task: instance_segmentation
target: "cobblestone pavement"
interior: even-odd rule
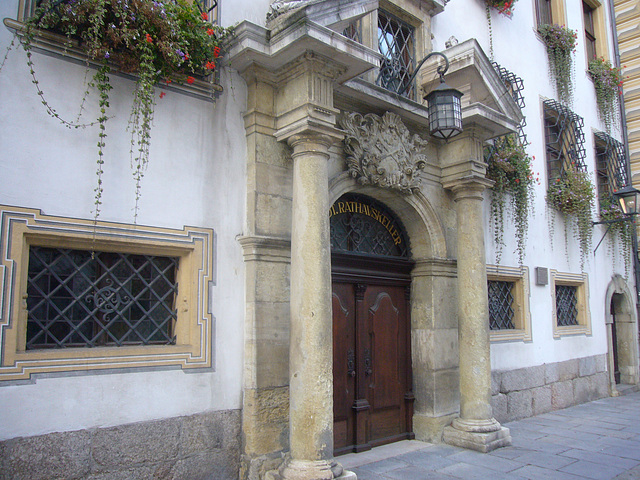
[[[568,480],[587,479],[605,480],[614,479],[621,480],[640,479],[640,391],[619,397],[604,399],[505,424],[511,431],[512,445],[484,454],[443,444],[432,444],[415,441],[406,441],[381,447],[359,454],[349,454],[338,458],[345,468],[356,473],[359,480],[422,480],[487,479],[491,480],[548,479]]]

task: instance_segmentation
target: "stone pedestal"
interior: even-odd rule
[[[490,346],[487,283],[483,226],[482,193],[490,183],[482,177],[468,177],[450,186],[455,195],[457,218],[457,244],[458,308],[458,322],[460,389],[460,418],[455,419],[444,431],[444,439],[447,443],[484,452],[488,452],[494,449],[511,443],[510,431],[503,427],[492,417]]]

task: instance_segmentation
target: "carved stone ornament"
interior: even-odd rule
[[[421,182],[420,172],[424,170],[427,162],[427,157],[424,152],[427,142],[416,134],[411,135],[399,116],[387,111],[383,117],[373,114],[347,113],[339,120],[346,133],[344,144],[349,172],[360,184],[392,189],[409,194],[418,190]]]
[[[283,14],[308,4],[313,3],[313,0],[275,0],[271,4],[267,14],[267,21],[271,21]]]

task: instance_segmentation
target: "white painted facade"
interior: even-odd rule
[[[593,330],[590,336],[578,335],[553,339],[551,314],[553,307],[549,286],[536,286],[534,275],[537,266],[565,272],[580,273],[580,253],[578,244],[569,229],[566,244],[564,222],[556,214],[553,237],[549,233],[549,223],[553,217],[547,209],[545,198],[547,189],[545,146],[542,100],[557,98],[553,85],[549,80],[546,47],[536,32],[534,2],[516,2],[512,18],[491,11],[494,56],[493,60],[522,79],[526,106],[523,110],[527,123],[525,130],[529,143],[526,151],[534,157],[533,170],[540,179],[540,184],[535,186],[534,213],[530,218],[525,265],[529,267],[530,281],[530,305],[533,342],[493,342],[491,348],[492,370],[507,370],[528,367],[607,353],[607,339],[604,320],[609,307],[605,302],[606,290],[614,274],[626,275],[622,252],[612,257],[609,244],[613,237],[609,234],[595,254],[590,256],[585,264],[585,272],[589,275],[591,320]],[[577,48],[574,57],[574,101],[570,109],[584,119],[586,159],[592,182],[596,182],[595,171],[595,152],[593,131],[607,131],[598,117],[594,86],[587,72],[582,11],[582,2],[578,0],[565,0],[566,26],[578,32]],[[446,42],[452,35],[461,41],[471,37],[475,37],[489,57],[490,53],[489,27],[483,1],[452,1],[447,4],[445,12],[434,17],[432,22],[433,50],[444,51]],[[518,260],[515,253],[514,230],[509,222],[505,222],[505,246],[500,265],[517,266]],[[485,216],[485,236],[488,264],[495,263],[495,248],[486,195]],[[613,41],[607,4],[602,6],[606,17],[609,58],[613,58]],[[595,226],[593,233],[593,249],[606,232],[606,226]],[[635,292],[632,266],[626,281],[630,291]],[[620,128],[617,124],[610,134],[622,142]],[[597,214],[597,207],[594,211],[594,222]]]
[[[244,269],[240,247],[235,238],[243,231],[246,144],[242,116],[245,93],[244,82],[226,68],[221,80],[225,91],[215,103],[170,90],[161,99],[157,90],[149,167],[144,176],[137,224],[182,229],[185,225],[211,228],[215,231],[214,254],[214,278],[210,294],[211,312],[214,318],[214,367],[204,371],[163,370],[59,375],[0,387],[0,401],[4,406],[0,415],[0,440],[56,432],[110,426],[146,420],[183,416],[205,411],[238,409],[241,405]],[[44,214],[76,218],[93,219],[98,126],[69,130],[47,115],[31,83],[24,50],[14,46],[0,74],[0,143],[2,147],[0,204],[41,209]],[[135,201],[135,185],[130,164],[127,125],[135,83],[132,79],[111,75],[113,89],[110,93],[110,107],[105,152],[103,205],[100,220],[132,224]],[[34,59],[36,73],[47,99],[62,117],[75,120],[85,86],[85,66],[68,60],[36,53]],[[11,0],[0,3],[0,18],[15,18],[19,1]],[[92,94],[85,103],[84,122],[96,118],[97,98]],[[2,25],[0,36],[3,54],[14,34]]]
[[[143,178],[138,225],[178,229],[188,226],[214,229],[214,280],[210,286],[210,311],[213,317],[213,368],[207,369],[160,368],[41,374],[28,381],[8,382],[0,387],[0,441],[57,432],[81,430],[218,411],[242,409],[246,377],[246,268],[239,237],[247,234],[247,144],[244,115],[247,108],[247,83],[236,71],[224,65],[219,80],[224,90],[215,103],[168,88],[162,99],[157,89],[149,166]],[[535,284],[535,267],[580,274],[580,251],[570,232],[565,242],[565,226],[557,214],[554,221],[546,206],[546,165],[542,100],[557,97],[549,80],[546,49],[535,30],[535,13],[530,1],[516,2],[512,19],[491,11],[494,60],[524,80],[527,152],[534,157],[533,169],[541,184],[536,186],[524,264],[529,270],[532,341],[491,342],[491,368],[500,372],[608,354],[607,331],[608,289],[615,275],[626,277],[627,292],[636,292],[631,265],[625,270],[622,253],[611,256],[610,235],[586,262],[584,272],[588,275],[591,334],[553,336],[551,285],[539,286]],[[98,126],[69,130],[47,115],[31,82],[24,52],[17,46],[8,54],[0,76],[0,204],[42,210],[43,214],[91,220],[93,216]],[[130,162],[127,126],[134,80],[113,74],[105,154],[103,203],[100,220],[134,224],[135,187]],[[39,52],[34,55],[35,70],[46,97],[62,118],[76,118],[87,78],[84,64]],[[586,162],[595,182],[594,131],[606,131],[598,117],[593,84],[586,72],[581,0],[564,0],[568,26],[578,31],[573,111],[584,118]],[[491,45],[483,0],[450,0],[443,11],[431,19],[432,50],[445,51],[445,44],[453,35],[460,43],[475,37],[488,57]],[[221,25],[228,26],[246,20],[264,28],[270,0],[220,0]],[[513,227],[506,223],[501,266],[518,267]],[[487,264],[494,264],[495,249],[489,211],[489,194],[485,192],[484,217]],[[19,0],[0,0],[0,18],[16,18]],[[97,100],[94,94],[85,102],[84,122],[97,117]],[[13,31],[0,26],[0,55],[12,40]],[[600,241],[607,227],[594,226],[593,247]],[[455,228],[455,218],[442,218],[440,227]],[[607,40],[612,58],[614,40],[608,27]],[[550,222],[555,221],[553,238],[549,233]],[[620,129],[611,134],[622,141]],[[603,9],[609,26],[609,10]],[[635,293],[630,299],[635,312]],[[333,160],[341,156],[332,151]]]

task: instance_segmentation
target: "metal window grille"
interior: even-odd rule
[[[526,106],[523,93],[524,89],[524,84],[522,79],[500,65],[496,62],[491,62],[494,68],[513,99],[520,109],[522,109]],[[526,119],[524,116],[518,127],[518,136],[521,144],[525,146],[528,142],[524,127],[526,127]]]
[[[361,25],[361,21],[356,21],[351,23],[347,26],[343,32],[344,36],[359,43],[362,43]]]
[[[515,286],[515,282],[490,280],[487,282],[488,288],[489,312],[490,330],[496,330],[515,329],[514,318],[515,316],[513,290]]]
[[[383,57],[375,84],[397,93],[401,87],[405,89],[403,95],[409,98],[415,98],[415,84],[408,85],[415,68],[414,37],[414,28],[399,19],[384,11],[379,11],[378,18],[378,41],[379,51]]]
[[[562,178],[568,169],[574,167],[580,171],[588,171],[585,163],[586,151],[584,146],[585,138],[583,130],[584,124],[583,118],[573,112],[566,107],[554,100],[547,100],[543,102],[545,125],[545,135],[547,162],[547,173],[549,185],[558,178]]]
[[[612,197],[613,192],[629,184],[627,169],[627,160],[624,145],[607,134],[603,132],[595,132],[595,141],[596,163],[598,192],[601,200]]]
[[[577,306],[578,302],[577,297],[577,286],[565,285],[556,285],[556,303],[557,325],[560,326],[569,326],[578,325],[578,310]]]
[[[177,315],[175,303],[178,287],[175,276],[179,261],[177,257],[168,257],[108,252],[101,252],[30,246],[27,291],[27,349],[137,345],[162,344],[175,344],[174,332]]]
[[[388,227],[384,227],[383,223],[365,214],[350,212],[343,212],[330,216],[330,236],[331,250],[341,252],[353,252],[379,256],[387,256],[406,257],[410,255],[408,239],[404,227],[396,215],[383,205],[367,197],[352,195],[345,195],[336,202],[358,202],[366,204],[375,209],[389,220]],[[396,229],[401,240],[398,244],[388,230],[392,227]]]

